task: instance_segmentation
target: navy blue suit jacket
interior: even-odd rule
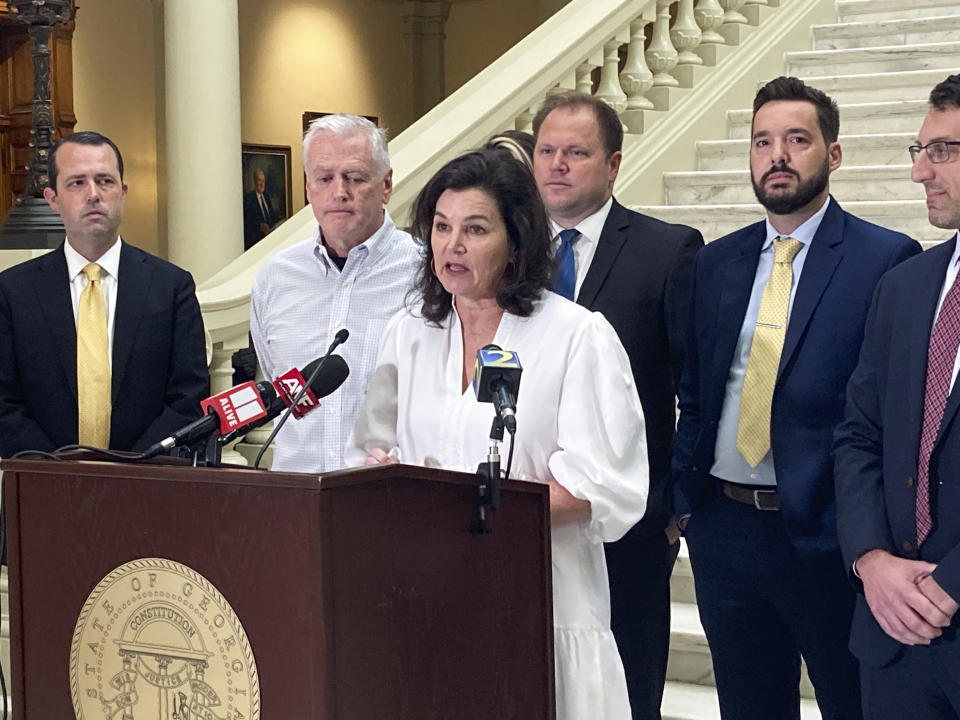
[[[919,550],[916,546],[916,482],[929,338],[946,269],[957,239],[935,247],[891,271],[881,280],[869,316],[860,359],[848,385],[845,419],[836,431],[836,485],[840,541],[847,567],[868,550],[879,548],[904,558],[921,559],[938,565],[932,576],[951,597],[960,601],[960,425],[957,417],[960,406],[960,391],[956,384],[949,396],[929,466],[934,529]],[[901,645],[884,633],[871,614],[861,591],[857,600],[850,648],[862,661],[883,665],[896,655]]]
[[[834,429],[843,416],[845,386],[856,364],[867,313],[875,287],[884,272],[920,250],[920,245],[906,236],[869,223],[843,211],[832,199],[808,250],[791,311],[773,397],[771,419],[771,444],[783,519],[795,547],[802,553],[828,552],[837,548],[833,468],[830,456]],[[678,393],[680,412],[673,466],[678,512],[691,511],[711,492],[710,472],[728,375],[748,304],[765,233],[765,223],[761,221],[708,244],[698,255],[695,264],[686,361]]]
[[[210,393],[202,319],[191,276],[186,271],[123,242],[120,256],[112,360],[112,406],[110,448],[122,450],[142,450],[202,415],[198,402]],[[0,456],[6,457],[25,449],[49,451],[78,441],[76,331],[66,261],[62,247],[0,273]]]

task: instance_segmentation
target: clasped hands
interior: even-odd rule
[[[959,605],[936,581],[931,575],[937,566],[931,563],[897,557],[883,550],[875,549],[866,553],[857,560],[856,569],[863,582],[866,600],[872,613],[881,627],[889,636],[906,645],[926,645],[942,634],[942,628],[948,626]]]
[[[380,448],[372,448],[369,452],[367,457],[364,462],[365,465],[388,464],[397,462],[396,458],[382,449]]]

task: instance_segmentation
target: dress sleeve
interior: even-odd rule
[[[591,502],[591,513],[586,533],[592,542],[609,542],[621,538],[643,515],[648,495],[649,475],[643,413],[627,356],[614,330],[599,313],[594,313],[572,343],[563,380],[558,413],[558,450],[549,458],[548,465],[554,478],[574,496]]]
[[[372,448],[379,448],[399,459],[397,432],[398,404],[398,373],[400,325],[407,311],[402,310],[391,318],[383,332],[377,362],[369,382],[366,393],[344,452],[344,462],[347,467],[362,466]]]

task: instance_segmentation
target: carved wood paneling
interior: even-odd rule
[[[4,217],[16,198],[24,191],[27,175],[26,167],[30,158],[29,140],[32,123],[33,86],[32,45],[25,26],[15,20],[6,0],[0,0],[0,221]],[[72,38],[76,21],[55,28],[50,40],[51,56],[51,104],[58,138],[72,132],[76,122],[74,111],[72,74]]]

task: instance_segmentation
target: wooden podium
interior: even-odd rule
[[[105,704],[102,713],[79,712],[85,718],[232,718],[355,720],[549,720],[554,718],[553,645],[548,496],[546,486],[512,481],[504,484],[500,509],[492,514],[492,533],[474,533],[477,493],[474,476],[411,466],[386,465],[319,476],[228,468],[218,469],[90,462],[3,461],[7,520],[13,705],[15,720],[74,718],[78,692]],[[239,689],[246,667],[223,611],[211,597],[219,592],[247,636],[260,695],[250,714]],[[170,592],[151,592],[152,574],[110,575],[147,558],[196,571]],[[185,640],[176,665],[163,664],[148,631],[165,612]],[[82,612],[87,625],[105,632],[103,643],[78,636]],[[108,672],[99,666],[118,654],[125,658],[122,671]],[[124,602],[96,594],[108,585],[131,597]],[[143,711],[158,693],[163,712]],[[193,620],[170,607],[188,602]],[[222,665],[219,690],[210,674]]]

